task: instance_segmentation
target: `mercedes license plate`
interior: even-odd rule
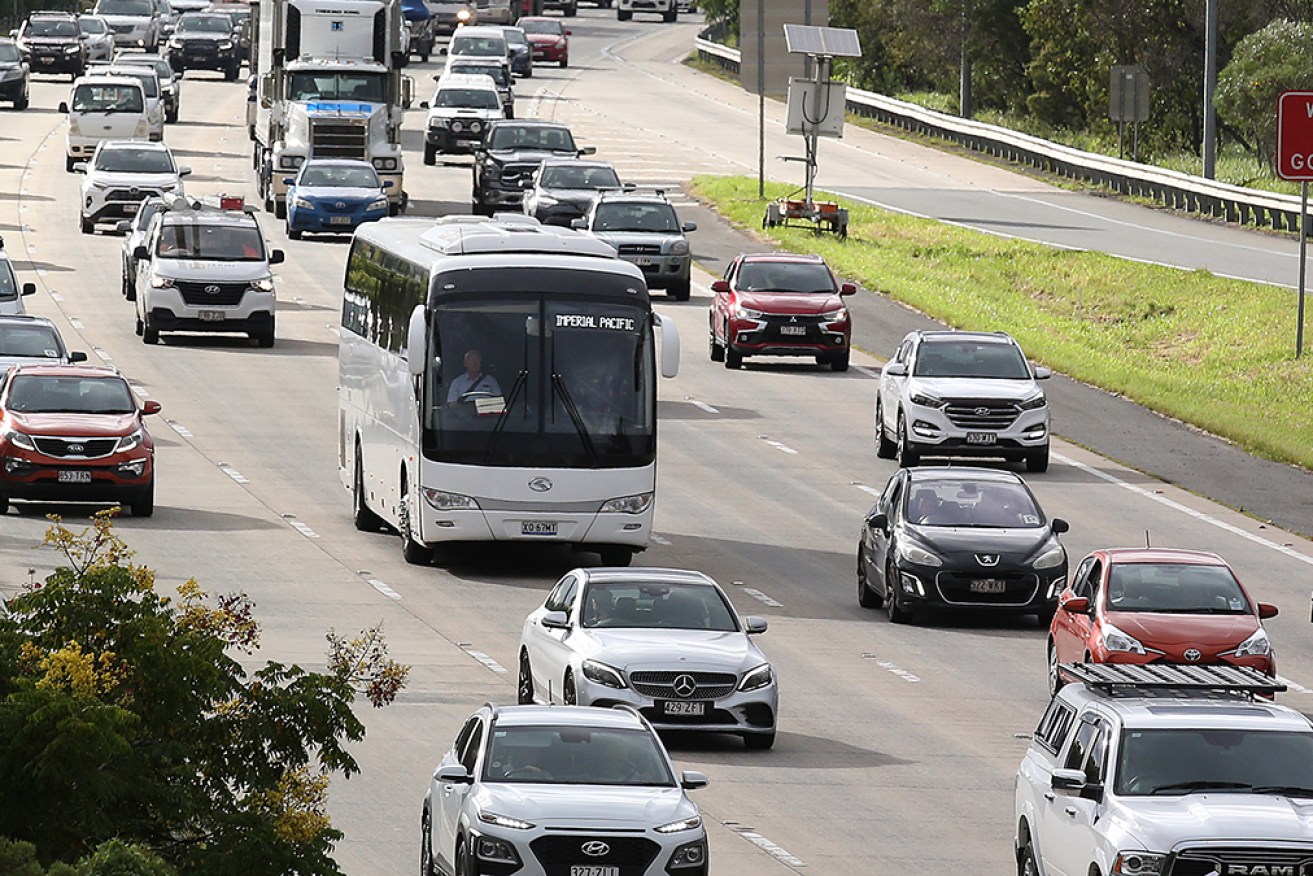
[[[620,868],[616,866],[584,865],[572,865],[569,872],[569,876],[619,876]]]
[[[521,534],[528,536],[556,536],[558,533],[558,524],[554,522],[530,521],[523,521],[521,525]]]
[[[349,216],[333,216],[329,218],[330,224],[337,225],[349,225],[353,218]]]
[[[57,482],[62,483],[90,483],[92,479],[90,471],[84,470],[59,470],[57,476]]]
[[[807,327],[800,325],[784,325],[779,328],[780,335],[801,336],[807,334]]]
[[[1001,594],[1005,592],[1006,588],[1006,581],[999,579],[977,579],[970,582],[969,589],[971,593],[990,594]]]
[[[218,322],[225,320],[225,313],[221,311],[205,310],[198,311],[198,319],[202,321],[211,322]]]
[[[662,714],[669,716],[702,716],[706,714],[706,701],[666,701],[661,704]]]
[[[995,433],[987,432],[968,432],[966,436],[966,440],[968,444],[985,445],[991,445],[996,443],[997,437]]]

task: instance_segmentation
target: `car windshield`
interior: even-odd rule
[[[797,293],[812,293],[832,295],[836,290],[834,279],[825,265],[818,263],[797,263],[777,261],[747,261],[741,266],[736,284],[739,289],[746,291],[773,291]]]
[[[595,582],[589,584],[584,597],[580,624],[587,628],[644,628],[702,630],[728,632],[737,631],[738,625],[734,614],[724,598],[716,588],[704,584],[654,583],[615,583]]]
[[[454,107],[480,109],[498,109],[501,105],[499,96],[493,91],[480,89],[458,88],[443,88],[438,91],[434,102],[434,106],[450,108]]]
[[[554,151],[577,151],[569,129],[550,127],[509,125],[498,125],[493,130],[488,148],[495,150],[516,149],[538,149]]]
[[[677,233],[680,228],[674,209],[669,204],[655,203],[610,203],[598,205],[596,209],[593,230],[601,232],[628,232]]]
[[[454,74],[465,75],[484,75],[490,77],[499,88],[507,87],[508,81],[505,69],[500,66],[484,65],[453,65],[449,71]]]
[[[78,26],[74,22],[66,20],[51,20],[37,19],[29,22],[26,32],[26,36],[45,37],[73,37],[79,34]]]
[[[264,240],[256,227],[231,225],[179,223],[166,225],[161,228],[156,253],[159,257],[169,259],[195,259],[225,261],[265,260]]]
[[[1276,794],[1313,798],[1313,732],[1189,728],[1185,729],[1123,729],[1117,759],[1114,793],[1124,796],[1177,795],[1208,791],[1212,792]]]
[[[562,726],[537,726],[515,727],[494,726],[488,746],[483,777],[485,782],[540,784],[670,787],[674,785],[673,776],[653,734],[643,730]]]
[[[183,16],[177,24],[176,31],[180,33],[211,33],[228,34],[232,32],[233,26],[232,20],[226,15],[197,15],[189,14]]]
[[[101,0],[94,11],[99,15],[110,15],[148,17],[152,15],[151,3],[147,0]]]
[[[558,22],[547,20],[522,20],[519,23],[519,27],[527,34],[547,34],[555,36],[559,36],[563,35],[563,28]]]
[[[1226,566],[1183,563],[1113,563],[1109,570],[1107,593],[1107,608],[1117,611],[1206,614],[1251,614],[1249,602],[1231,571]]]
[[[85,35],[102,34],[107,32],[107,27],[104,21],[97,18],[84,17],[79,19],[78,24],[81,33]]]
[[[544,188],[567,189],[584,189],[599,190],[620,188],[620,183],[614,170],[608,167],[573,166],[569,165],[549,165],[542,170],[540,177],[540,185]]]
[[[72,103],[72,111],[77,112],[119,112],[142,113],[144,106],[143,90],[137,86],[110,84],[83,84],[76,88]]]
[[[108,172],[135,173],[175,173],[174,164],[168,152],[158,149],[124,148],[102,149],[97,153],[95,169]]]
[[[0,43],[0,63],[18,63],[21,59],[21,53],[15,44],[9,43]]]
[[[44,359],[62,359],[62,346],[55,331],[51,327],[36,325],[8,325],[0,324],[0,357]]]
[[[922,343],[917,351],[913,374],[919,377],[942,378],[1030,379],[1032,375],[1023,355],[1014,345],[1006,343],[966,341],[935,341]]]
[[[126,381],[119,377],[68,377],[48,375],[20,375],[14,378],[8,396],[7,406],[10,410],[28,413],[80,413],[121,414],[132,413],[135,409],[133,397]]]
[[[912,483],[907,493],[905,516],[908,523],[926,526],[1005,528],[1037,528],[1043,525],[1044,517],[1028,490],[1019,483],[1007,481],[977,481],[964,480],[937,480]]]
[[[297,187],[328,187],[380,189],[381,183],[375,171],[369,166],[328,166],[311,164],[303,169],[297,181]]]
[[[506,42],[504,38],[492,37],[455,36],[451,41],[450,54],[454,55],[498,57],[506,55]]]
[[[316,100],[331,101],[357,101],[371,103],[385,103],[386,87],[386,76],[381,73],[344,73],[304,71],[290,74],[287,99],[298,101],[312,101]]]
[[[524,31],[514,28],[506,28],[504,32],[506,42],[511,45],[527,45],[527,39]]]

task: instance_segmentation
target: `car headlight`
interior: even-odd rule
[[[81,49],[81,47],[77,45],[69,45],[64,48],[64,52],[67,54],[74,54],[78,53]]]
[[[676,849],[667,867],[672,870],[701,867],[705,865],[707,857],[705,840],[698,840],[683,845]]]
[[[170,277],[153,276],[150,281],[153,288],[172,288],[174,285],[174,279]]]
[[[1146,652],[1144,646],[1140,641],[1110,624],[1105,624],[1102,633],[1103,643],[1106,650],[1144,655]]]
[[[934,554],[914,544],[901,541],[898,545],[898,556],[905,561],[917,565],[936,567],[942,566],[942,560]]]
[[[669,253],[673,255],[687,255],[689,252],[689,246],[686,240],[681,239],[675,241],[670,244]]]
[[[464,495],[447,492],[431,488],[423,488],[422,493],[426,503],[436,510],[445,512],[455,510],[479,510],[478,502],[474,498]]]
[[[472,133],[479,133],[482,129],[482,124],[478,121],[473,121],[469,123],[469,128]]]
[[[947,403],[940,398],[923,393],[918,392],[911,395],[909,399],[911,403],[916,405],[938,409],[945,407]]]
[[[121,452],[130,450],[142,444],[144,440],[144,431],[139,428],[132,433],[126,436],[121,437],[116,447],[115,452]]]
[[[662,825],[655,828],[656,832],[664,834],[675,833],[698,828],[703,824],[700,816],[695,815],[688,818]]]
[[[31,437],[25,433],[15,430],[10,430],[4,433],[5,439],[16,447],[27,450],[35,451],[36,447]]]
[[[1118,852],[1111,871],[1114,876],[1156,876],[1161,873],[1167,856],[1159,853],[1134,851]]]
[[[773,672],[770,664],[763,664],[748,671],[744,676],[738,687],[739,691],[750,691],[762,688],[772,683],[773,679]]]
[[[272,277],[267,277],[250,281],[249,288],[254,291],[269,293],[275,291],[275,285]]]
[[[821,314],[821,320],[828,322],[833,322],[845,320],[848,316],[848,311],[843,307]]]
[[[501,177],[501,168],[499,164],[489,162],[484,169],[484,175],[488,178],[495,179]]]
[[[161,186],[161,190],[165,192],[173,192],[180,188],[180,183],[169,183]]]
[[[512,843],[500,838],[488,836],[478,836],[473,841],[474,854],[479,860],[491,863],[505,865],[518,869],[521,863]]]
[[[601,506],[599,513],[612,513],[641,514],[648,510],[652,504],[653,492],[644,493],[610,499]]]
[[[1066,558],[1064,547],[1055,544],[1037,557],[1032,564],[1035,569],[1047,569],[1059,566]]]
[[[764,312],[739,305],[735,309],[735,315],[741,318],[751,320],[762,320],[765,316]]]
[[[366,211],[383,211],[389,209],[389,203],[388,198],[384,197],[373,201],[366,207]]]
[[[1045,394],[1041,392],[1019,403],[1018,406],[1021,410],[1031,410],[1041,408],[1046,406],[1047,402]]]
[[[90,182],[90,187],[97,190],[102,191],[108,190],[111,186],[111,184],[97,181]]]
[[[1235,657],[1258,656],[1265,656],[1271,653],[1270,642],[1264,629],[1260,628],[1233,651]]]
[[[301,196],[297,196],[292,199],[293,206],[299,209],[305,209],[310,210],[314,209],[314,204],[309,200]]]
[[[620,689],[628,687],[619,670],[602,663],[587,659],[582,665],[582,672],[585,678],[595,683],[605,686]]]
[[[176,37],[171,39],[168,44],[170,48],[179,50],[183,48],[183,42],[180,37]]]
[[[458,133],[464,130],[464,123],[456,118],[449,121],[449,126],[452,131]]]
[[[567,41],[563,38],[558,38],[555,43],[555,47],[559,49],[564,49],[567,45]]]
[[[149,133],[149,124],[146,119],[142,119],[138,123],[135,130],[135,136],[138,138],[145,138]]]
[[[230,50],[233,46],[232,40],[223,40],[218,43],[218,48],[221,50]]]
[[[484,810],[478,810],[478,816],[481,822],[501,827],[519,830],[526,830],[531,829],[535,826],[533,823],[513,818]]]

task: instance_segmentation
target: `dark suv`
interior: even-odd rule
[[[11,101],[15,110],[25,110],[29,104],[29,67],[15,41],[8,39],[0,38],[0,101]]]
[[[202,69],[220,71],[228,82],[237,79],[241,63],[241,50],[238,37],[234,32],[233,18],[226,13],[189,12],[179,18],[173,34],[168,43],[168,60],[173,69],[181,75],[188,69]]]
[[[85,71],[87,63],[87,51],[82,39],[77,17],[74,13],[51,11],[37,11],[30,14],[17,34],[17,43],[32,72],[43,73],[69,73],[74,79]]]
[[[524,199],[524,185],[544,160],[593,154],[595,147],[578,148],[569,129],[563,124],[541,121],[505,120],[495,122],[489,127],[482,145],[476,150],[473,168],[472,210],[477,214],[490,215],[499,209],[520,210]]]

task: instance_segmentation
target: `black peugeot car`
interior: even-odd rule
[[[85,71],[87,63],[87,50],[83,42],[76,15],[68,12],[50,11],[37,11],[30,14],[17,33],[18,46],[33,73],[69,73],[74,79]]]
[[[11,102],[16,110],[26,109],[29,104],[29,68],[16,43],[10,39],[0,38],[0,101]]]
[[[1010,471],[964,467],[933,467],[898,470],[864,520],[857,558],[858,604],[868,608],[885,608],[891,622],[908,623],[920,607],[986,610],[1037,615],[1043,627],[1049,625],[1067,577],[1068,557],[1058,536],[1069,528],[1065,519],[1047,518],[1022,478]]]
[[[595,147],[578,148],[568,127],[559,123],[541,121],[504,120],[493,122],[487,130],[484,140],[475,152],[473,168],[473,213],[490,215],[498,209],[521,211],[525,192],[524,186],[545,159],[572,158],[595,153]]]

